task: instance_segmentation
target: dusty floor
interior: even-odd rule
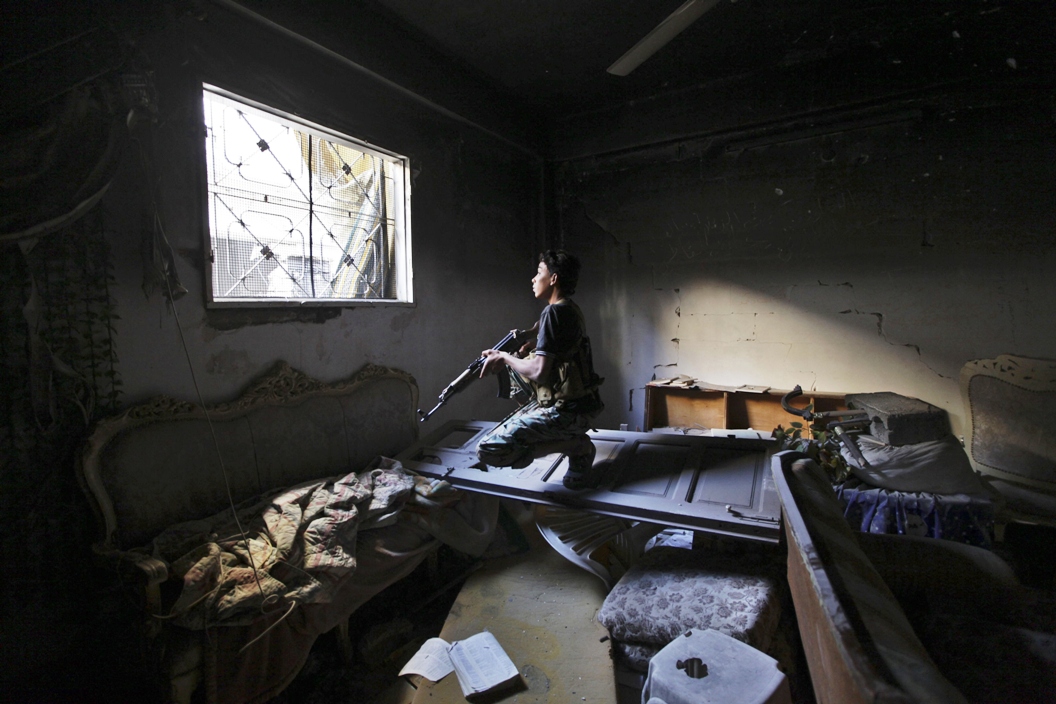
[[[318,639],[305,666],[291,686],[268,704],[409,704],[415,692],[397,676],[399,668],[426,638],[438,635],[474,560],[444,551],[435,565],[424,563],[414,575],[377,596],[353,615],[350,631],[361,636],[352,638],[358,650],[351,665],[343,661],[334,636],[328,633]],[[127,643],[120,594],[109,592],[87,600],[86,604],[104,604],[104,608],[92,607],[91,627],[83,629],[76,639],[81,646],[59,658],[45,671],[31,673],[17,682],[3,682],[1,700],[29,704],[84,704],[156,701],[151,689],[143,680],[137,651]],[[1002,544],[996,551],[1013,566],[1023,583],[1038,588],[1056,591],[1056,528],[1011,525]],[[409,614],[407,604],[419,604],[418,610]],[[5,641],[4,648],[18,647]]]
[[[407,579],[394,585],[371,600],[351,616],[349,629],[355,651],[351,664],[344,661],[334,634],[326,634],[317,641],[304,667],[291,686],[268,704],[403,704],[413,697],[414,690],[397,675],[401,667],[426,639],[437,636],[467,574],[474,567],[475,561],[446,550],[440,553],[435,565],[424,563]],[[429,585],[433,588],[423,595],[421,585]],[[432,599],[422,606],[423,599]]]

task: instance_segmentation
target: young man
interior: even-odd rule
[[[577,258],[563,251],[548,250],[540,255],[537,272],[532,281],[534,297],[547,303],[535,325],[526,332],[537,332],[537,340],[525,344],[516,355],[488,349],[481,353],[486,359],[480,375],[511,373],[522,388],[531,389],[534,397],[500,424],[481,440],[477,450],[479,459],[489,466],[523,468],[537,457],[556,452],[569,455],[569,468],[564,478],[564,485],[571,489],[595,488],[601,479],[592,471],[595,449],[586,433],[592,421],[604,408],[597,390],[603,380],[595,374],[583,315],[579,308],[568,296],[575,292],[581,266]]]

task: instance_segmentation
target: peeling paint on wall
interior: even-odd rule
[[[234,350],[226,347],[222,350],[209,355],[206,361],[205,370],[208,374],[219,376],[230,376],[241,378],[255,368],[248,353],[243,350]]]
[[[849,309],[840,311],[840,315],[852,314],[856,315],[871,316],[876,318],[877,335],[888,341],[884,332],[883,325],[884,317],[882,313],[876,312],[870,312]]]
[[[963,415],[956,375],[966,361],[1008,352],[1056,358],[1056,331],[1048,323],[1056,314],[1056,241],[1051,238],[1056,216],[1049,206],[1056,188],[1056,138],[1040,125],[1051,123],[1049,106],[1037,103],[1012,110],[996,105],[961,113],[953,124],[941,113],[918,112],[895,124],[869,126],[839,138],[808,138],[689,161],[639,161],[622,169],[608,169],[600,159],[561,187],[605,224],[618,245],[605,255],[607,289],[596,300],[619,299],[621,306],[607,308],[600,321],[614,348],[611,380],[627,391],[671,366],[669,341],[676,341],[678,369],[720,383],[764,384],[787,389],[798,383],[828,392],[894,391],[947,408],[955,428]],[[636,418],[618,417],[598,422],[635,424]],[[664,298],[680,288],[677,303]]]

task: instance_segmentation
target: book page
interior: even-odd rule
[[[439,681],[452,672],[454,668],[448,653],[450,647],[447,642],[439,638],[429,638],[399,672],[399,676],[414,674],[420,675],[434,682]]]
[[[449,648],[449,654],[464,695],[468,697],[473,694],[480,693],[519,677],[518,670],[496,639],[490,632],[485,631],[455,643]]]

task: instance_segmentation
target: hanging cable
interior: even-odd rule
[[[179,333],[182,348],[185,354],[189,370],[198,400],[208,426],[224,481],[226,493],[235,523],[246,551],[258,590],[262,598],[261,611],[270,603],[275,603],[278,599],[277,595],[265,596],[259,575],[245,531],[240,521],[216,432],[195,376],[192,363],[186,341],[172,297],[167,277],[165,277],[166,285],[169,295],[169,301]],[[160,220],[155,209],[155,216],[156,226],[161,228]]]
[[[171,284],[172,272],[162,272],[170,307],[173,314],[197,398],[211,435],[224,482],[227,497],[233,517],[247,555],[257,588],[262,598],[261,612],[266,606],[278,602],[278,595],[265,596],[257,567],[254,560],[247,536],[239,518],[216,432],[197,381],[189,351],[177,310],[175,306],[175,299]],[[167,242],[167,238],[160,217],[154,188],[152,183],[149,188],[149,195],[154,218],[154,226]],[[145,176],[149,176],[151,172],[150,163],[142,142],[138,137],[133,137]],[[165,266],[174,266],[174,262],[168,261]]]

